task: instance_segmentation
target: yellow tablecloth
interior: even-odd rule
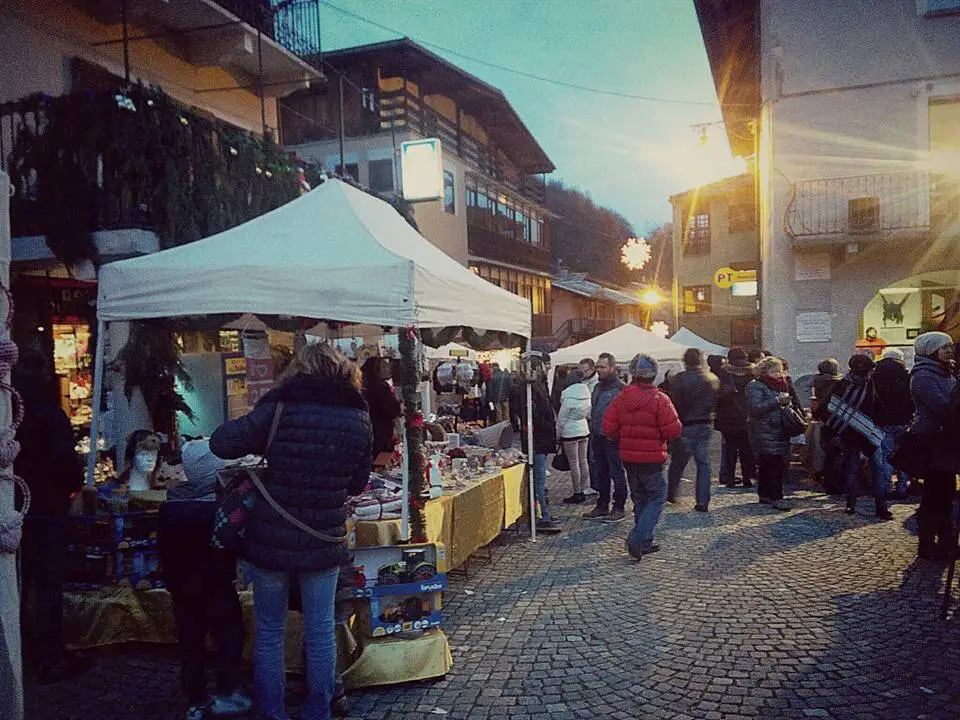
[[[441,543],[447,550],[447,565],[438,569],[445,572],[461,566],[471,554],[497,537],[502,529],[511,526],[526,512],[527,504],[525,485],[526,465],[520,464],[502,470],[478,481],[469,487],[428,501],[424,508],[427,542]],[[401,522],[397,519],[374,521],[357,521],[356,526],[356,545],[363,547],[397,544],[400,538]]]

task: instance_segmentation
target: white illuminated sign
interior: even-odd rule
[[[732,296],[739,297],[750,297],[758,295],[758,284],[756,280],[750,281],[734,282],[731,287]]]
[[[402,193],[405,200],[412,202],[438,199],[443,197],[443,172],[441,143],[439,139],[433,138],[423,140],[403,142],[401,146],[401,173]]]

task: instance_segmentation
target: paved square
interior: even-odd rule
[[[350,696],[351,718],[410,720],[422,718],[536,720],[670,718],[733,720],[743,718],[927,719],[957,720],[960,708],[960,620],[938,620],[944,566],[915,560],[914,504],[893,505],[894,522],[878,522],[872,518],[872,499],[862,498],[859,516],[845,516],[842,501],[794,485],[795,510],[781,514],[758,504],[754,492],[715,488],[710,514],[693,513],[692,485],[684,482],[684,500],[666,511],[657,537],[663,550],[638,562],[628,558],[623,545],[631,520],[611,524],[580,519],[587,506],[568,508],[553,502],[565,531],[532,544],[522,535],[494,549],[492,565],[471,564],[470,579],[453,576],[444,615],[456,666],[439,682],[357,692]],[[176,659],[170,648],[116,648],[95,655],[99,664],[83,677],[58,686],[28,689],[28,719],[182,718]],[[565,474],[553,473],[551,498],[564,497],[570,486]],[[290,699],[299,698],[302,682],[291,678]]]

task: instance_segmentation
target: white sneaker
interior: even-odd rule
[[[592,487],[585,490],[584,491],[584,495],[587,496],[595,496],[599,495],[598,490],[594,489]]]
[[[210,714],[215,717],[228,717],[248,714],[252,707],[252,702],[250,698],[246,696],[238,690],[229,695],[226,696],[220,695],[214,697],[210,706]]]

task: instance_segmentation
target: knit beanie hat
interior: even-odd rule
[[[839,361],[833,358],[826,358],[818,364],[817,369],[822,374],[833,376],[838,376],[840,373],[840,366]]]
[[[905,363],[905,357],[903,352],[899,348],[893,347],[887,347],[882,354],[882,359],[892,359],[902,364]]]
[[[939,350],[944,347],[953,344],[953,339],[949,334],[937,331],[932,331],[921,334],[917,337],[914,344],[916,356],[932,356]]]
[[[856,375],[867,376],[874,367],[875,363],[871,356],[858,353],[851,356],[848,363],[851,371]]]
[[[632,377],[644,379],[653,379],[657,376],[658,370],[658,364],[655,359],[644,353],[639,353],[632,360],[629,367],[629,371]]]
[[[212,453],[209,447],[209,441],[205,439],[188,441],[181,449],[181,453],[185,482],[181,483],[168,491],[168,499],[191,500],[212,499],[215,493],[217,475],[217,471],[223,468],[227,463]]]

